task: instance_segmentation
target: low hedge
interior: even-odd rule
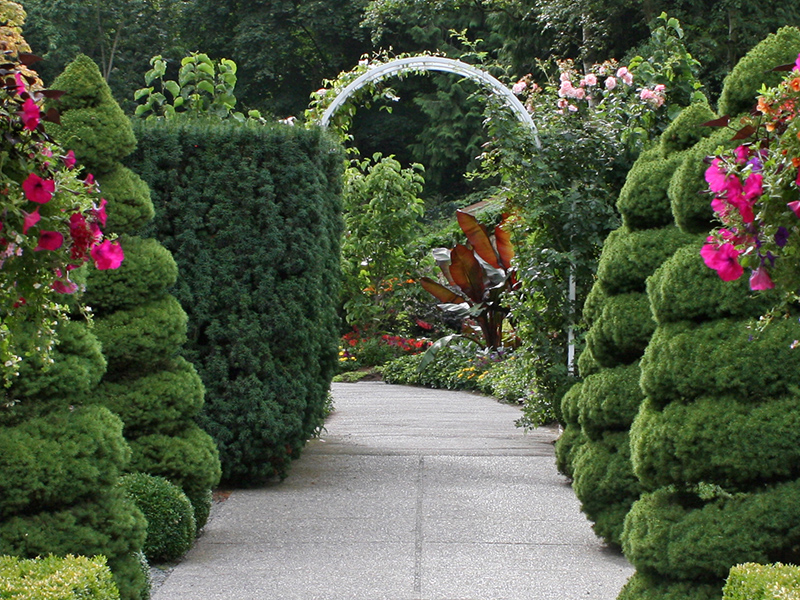
[[[723,600],[792,600],[800,598],[800,567],[792,565],[774,564],[766,565],[751,563],[733,566],[723,590]]]
[[[16,557],[0,556],[0,598],[18,600],[119,600],[120,596],[104,556],[97,556],[92,558],[70,555],[65,557],[50,556],[37,559],[20,559]]]
[[[662,410],[656,410],[650,400],[643,405],[631,429],[632,458],[634,470],[647,490],[669,485],[712,481],[730,491],[745,491],[770,482],[784,481],[800,477],[800,406],[795,395],[779,399],[772,399],[762,404],[743,402],[732,396],[703,398],[691,403],[672,402]]]

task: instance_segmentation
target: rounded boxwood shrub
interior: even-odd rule
[[[0,428],[0,520],[21,512],[31,513],[59,507],[92,497],[98,489],[113,485],[130,458],[130,450],[122,436],[122,424],[119,418],[103,407],[90,407],[55,412],[44,417],[27,420],[15,427]]]
[[[715,120],[717,116],[706,102],[697,102],[681,110],[680,114],[671,122],[660,138],[660,148],[664,155],[668,156],[691,148],[703,139],[712,135],[717,130],[713,127],[703,126],[704,123]],[[658,186],[664,188],[663,181]]]
[[[556,466],[559,472],[571,479],[574,473],[573,465],[576,454],[579,450],[588,440],[580,427],[576,424],[571,423],[566,426],[556,443],[555,448]]]
[[[637,231],[631,231],[623,227],[610,233],[605,242],[598,265],[597,277],[605,292],[610,295],[634,292],[646,292],[646,278],[679,248],[692,239],[674,227]]]
[[[602,366],[608,368],[630,363],[638,359],[644,351],[650,337],[655,330],[656,324],[652,317],[648,297],[642,293],[630,293],[611,296],[604,303],[602,313],[586,335],[586,343],[596,361]]]
[[[604,370],[585,379],[578,403],[579,415],[579,423],[588,437],[594,440],[601,440],[605,431],[626,431],[636,417],[640,404],[645,400],[639,384],[640,370],[638,362]]]
[[[688,233],[699,234],[706,234],[713,226],[714,215],[711,205],[712,196],[707,191],[708,186],[704,176],[708,166],[705,160],[707,156],[716,154],[718,147],[733,148],[740,142],[732,141],[732,132],[726,127],[704,139],[682,154],[683,158],[669,182],[668,193],[675,222],[679,228]]]
[[[142,514],[120,489],[112,487],[93,498],[59,510],[15,515],[0,522],[0,554],[5,554],[30,558],[52,554],[64,556],[69,554],[91,556],[106,555],[122,600],[142,600],[145,593],[146,582],[135,553],[143,546],[146,533],[146,521]]]
[[[108,364],[109,376],[116,371],[124,372],[135,366],[142,371],[159,366],[173,358],[186,341],[186,314],[172,295],[158,300],[126,310],[120,310],[96,320],[94,331],[101,342]]]
[[[203,403],[204,387],[193,365],[180,356],[165,364],[164,368],[153,373],[121,379],[117,381],[103,381],[93,395],[93,401],[108,407],[123,419],[125,435],[130,438],[151,434],[173,435],[185,430],[188,424],[199,412]]]
[[[659,574],[650,574],[645,571],[638,571],[627,581],[616,600],[720,600],[723,582],[708,583],[692,581],[691,582],[669,579]]]
[[[626,556],[636,567],[658,573],[668,578],[690,580],[724,580],[732,565],[747,562],[769,563],[777,560],[793,562],[800,558],[800,504],[797,499],[800,488],[800,480],[768,487],[761,487],[754,493],[731,494],[709,485],[701,493],[677,492],[670,488],[663,488],[641,496],[627,516],[623,536],[623,548]]]
[[[177,266],[170,252],[155,239],[124,235],[119,238],[125,254],[125,258],[120,267],[112,270],[90,270],[87,282],[87,291],[84,297],[86,304],[91,305],[98,317],[120,309],[129,309],[163,296],[167,288],[175,283],[178,273]]]
[[[683,321],[696,321],[729,317],[753,317],[763,314],[777,303],[777,296],[771,293],[761,293],[756,296],[750,292],[748,278],[744,276],[734,282],[724,282],[714,270],[707,267],[699,253],[704,239],[695,237],[693,243],[679,249],[654,272],[648,280],[647,288],[654,318],[660,324]]]
[[[734,397],[721,396],[700,399],[688,404],[673,401],[660,411],[649,401],[643,405],[631,429],[632,462],[635,472],[646,488],[653,489],[674,484],[697,483],[712,481],[729,491],[745,491],[761,484],[797,478],[800,474],[800,404],[795,396],[755,404],[741,401]]]
[[[757,95],[762,86],[773,87],[780,83],[784,73],[771,71],[778,66],[794,63],[800,51],[800,30],[794,27],[784,27],[769,36],[753,48],[740,60],[723,81],[723,89],[718,104],[719,113],[734,116],[754,109]]]
[[[797,322],[788,319],[772,323],[759,334],[754,333],[755,321],[721,319],[699,324],[688,322],[666,323],[657,329],[641,361],[642,373],[640,383],[645,394],[659,408],[670,402],[710,396],[736,396],[741,401],[759,401],[787,396],[796,389],[795,373],[800,372],[800,353],[789,351],[789,345],[796,336]]]
[[[589,440],[576,450],[573,461],[573,488],[581,503],[582,510],[593,523],[594,532],[612,546],[620,546],[625,516],[640,493],[640,486],[631,466],[628,431],[608,432],[599,440]]]
[[[178,559],[190,549],[195,538],[196,528],[192,505],[181,489],[162,477],[153,476],[145,473],[134,473],[121,477],[118,484],[143,513],[147,521],[147,535],[143,549],[144,554],[150,562],[168,562]]]
[[[208,515],[207,492],[217,485],[221,475],[218,451],[213,439],[195,424],[174,435],[165,435],[155,434],[143,436],[130,440],[132,455],[129,470],[143,472],[164,477],[181,488],[192,502],[197,516],[198,527],[202,527]]]
[[[682,161],[682,155],[677,153],[664,158],[660,147],[657,146],[641,154],[629,172],[617,201],[617,207],[623,219],[623,225],[631,231],[661,227],[673,224],[673,217],[669,200],[664,182],[669,180]]]

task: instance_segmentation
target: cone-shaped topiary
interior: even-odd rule
[[[95,312],[95,332],[102,344],[109,368],[93,399],[118,412],[125,421],[124,430],[133,450],[131,469],[164,476],[182,487],[194,504],[197,527],[202,527],[207,517],[209,490],[219,481],[220,469],[214,442],[192,421],[202,407],[204,388],[192,365],[177,356],[186,339],[186,315],[175,298],[166,291],[177,279],[177,268],[170,252],[155,240],[142,238],[135,234],[155,215],[148,188],[144,181],[118,162],[134,149],[136,142],[131,125],[113,98],[96,65],[87,56],[79,56],[54,82],[53,87],[66,92],[58,103],[62,121],[48,130],[74,149],[76,156],[93,173],[108,204],[105,232],[119,234],[126,259],[117,271],[89,270],[86,299]]]
[[[638,570],[619,595],[620,600],[720,600],[724,579],[733,565],[748,562],[797,561],[800,557],[800,468],[797,454],[800,405],[796,383],[797,357],[789,345],[796,336],[796,320],[774,323],[759,333],[754,319],[775,303],[775,297],[765,293],[754,299],[745,278],[732,282],[722,281],[716,272],[706,267],[699,253],[711,220],[710,196],[702,193],[706,188],[704,159],[721,145],[730,148],[738,143],[726,129],[684,151],[686,157],[668,185],[675,221],[687,232],[698,234],[695,240],[675,252],[648,280],[648,293],[657,327],[641,361],[641,387],[646,397],[631,427],[631,461],[644,492],[627,514],[622,539],[624,553]],[[800,30],[786,29],[768,38],[747,55],[726,79],[719,110],[733,114],[752,108],[760,85],[779,75],[770,72],[776,65],[793,63],[800,51]]]

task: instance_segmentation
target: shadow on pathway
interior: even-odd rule
[[[594,534],[566,480],[555,470],[553,452],[556,430],[542,428],[526,435],[513,424],[520,410],[479,395],[368,383],[333,385],[336,410],[320,439],[311,442],[285,482],[250,490],[237,490],[216,510],[202,537],[156,592],[152,600],[613,600],[633,570],[622,555],[605,547]]]

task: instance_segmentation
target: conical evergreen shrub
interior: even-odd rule
[[[88,275],[86,301],[94,309],[96,334],[102,343],[108,369],[93,397],[94,401],[115,410],[124,419],[124,431],[133,451],[130,469],[165,477],[182,488],[192,502],[198,529],[206,522],[210,506],[210,489],[219,482],[220,468],[216,446],[211,438],[193,422],[202,407],[204,389],[197,372],[177,354],[186,340],[186,314],[168,290],[177,280],[177,268],[170,252],[155,240],[141,237],[136,234],[155,215],[148,187],[139,177],[119,162],[134,150],[136,142],[130,122],[113,99],[96,65],[87,56],[80,56],[53,82],[53,88],[66,92],[57,105],[61,113],[61,123],[49,126],[48,131],[74,149],[76,156],[94,176],[107,202],[107,220],[105,231],[118,234],[125,254],[123,265],[115,271],[91,270]]]
[[[745,278],[727,283],[704,264],[699,252],[713,218],[709,195],[697,193],[706,189],[704,158],[721,146],[734,147],[731,130],[716,132],[684,152],[686,157],[667,186],[676,222],[685,232],[695,234],[695,239],[668,258],[648,280],[648,294],[657,327],[641,361],[641,389],[646,397],[630,429],[632,463],[643,492],[626,517],[622,539],[624,553],[638,570],[619,595],[620,600],[719,600],[729,568],[738,563],[797,562],[800,558],[800,468],[797,454],[800,404],[796,382],[798,356],[789,347],[796,334],[796,322],[773,323],[759,336],[754,331],[755,319],[777,301],[766,292],[754,299]],[[800,31],[786,28],[769,37],[750,52],[726,78],[719,111],[734,115],[752,108],[762,83],[774,83],[773,67],[794,62],[800,50]]]

